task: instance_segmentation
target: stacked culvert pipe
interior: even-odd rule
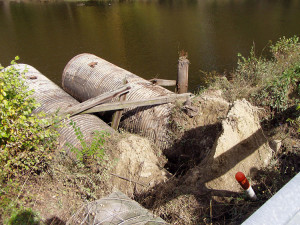
[[[58,86],[51,81],[32,66],[24,64],[18,64],[13,66],[21,72],[25,72],[26,83],[30,90],[34,90],[33,98],[35,98],[40,105],[34,112],[36,113],[41,112],[48,114],[53,114],[59,110],[63,110],[80,103],[68,94]],[[64,125],[57,130],[60,134],[59,140],[60,148],[64,148],[69,156],[74,157],[65,144],[68,143],[77,148],[80,148],[81,145],[79,140],[78,140],[73,128],[69,123],[71,120],[75,122],[77,127],[80,127],[82,133],[86,141],[90,141],[92,138],[95,131],[104,131],[110,133],[115,131],[104,122],[96,116],[88,114],[78,115],[74,116],[66,121]]]
[[[114,90],[123,86],[126,82],[131,84],[131,89],[125,98],[128,100],[143,100],[161,96],[166,96],[173,93],[172,92],[160,86],[154,85],[150,82],[109,62],[94,55],[85,53],[76,56],[69,61],[64,70],[62,78],[62,85],[65,91],[67,92],[79,101],[84,101],[106,92]],[[168,127],[170,114],[173,104],[163,104],[165,105],[130,108],[124,110],[122,119],[120,125],[120,127],[128,131],[145,136],[153,140],[156,145],[162,149],[166,149],[170,143],[170,139],[167,127]],[[111,101],[118,101],[120,100],[115,98]]]

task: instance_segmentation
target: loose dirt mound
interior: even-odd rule
[[[29,181],[24,183],[24,188],[21,199],[23,195],[34,196],[34,201],[29,199],[27,206],[41,213],[42,218],[49,224],[64,224],[67,219],[74,215],[74,213],[84,205],[86,200],[91,201],[101,198],[109,194],[116,189],[123,191],[127,196],[132,197],[135,192],[140,192],[149,190],[153,186],[167,179],[167,173],[163,168],[166,160],[162,155],[158,156],[155,154],[160,151],[152,146],[147,139],[135,135],[127,134],[118,134],[106,137],[105,150],[105,156],[98,164],[91,162],[83,167],[77,164],[70,158],[65,153],[57,152],[52,156],[53,162],[47,173],[34,178]]]
[[[217,91],[209,91],[199,96],[194,97],[191,101],[190,106],[187,107],[187,102],[183,106],[181,102],[177,104],[172,113],[170,127],[170,131],[173,137],[173,144],[170,148],[163,151],[168,158],[167,168],[173,173],[177,173],[181,174],[186,172],[189,169],[200,163],[202,159],[206,157],[207,154],[210,150],[221,131],[221,119],[226,117],[230,104],[221,97],[221,92]],[[197,112],[193,117],[187,112],[187,108],[191,108]]]
[[[137,200],[142,203],[145,207],[150,208],[158,215],[169,222],[179,224],[191,224],[210,223],[212,210],[211,204],[221,206],[224,204],[224,200],[219,197],[235,197],[241,193],[241,189],[235,179],[235,172],[242,171],[247,175],[252,177],[252,172],[265,166],[268,162],[272,154],[260,126],[257,109],[245,100],[235,102],[231,105],[220,96],[220,92],[207,92],[202,95],[195,97],[192,101],[192,106],[198,108],[198,114],[191,118],[186,114],[182,113],[183,105],[178,105],[176,111],[173,116],[174,121],[172,125],[176,124],[179,127],[184,127],[184,130],[173,129],[174,133],[181,138],[173,145],[174,152],[169,154],[169,159],[173,163],[171,168],[179,175],[170,179],[165,183],[158,185],[149,192],[136,196]],[[214,209],[218,215],[225,215],[221,208]],[[182,154],[186,154],[189,156],[185,162]]]
[[[247,176],[252,176],[254,172],[263,167],[267,166],[272,155],[272,152],[263,133],[260,125],[256,107],[253,107],[250,103],[245,100],[239,100],[234,103],[227,116],[222,122],[222,133],[215,143],[208,157],[204,160],[200,166],[192,170],[186,181],[192,185],[197,179],[197,181],[201,180],[206,183],[207,188],[220,190],[237,191],[241,190],[238,184],[235,180],[235,173],[242,170]]]
[[[167,173],[163,168],[166,162],[166,159],[158,149],[154,148],[149,141],[145,138],[133,135],[128,135],[117,142],[117,149],[118,155],[116,155],[116,166],[112,169],[113,173],[118,176],[112,176],[113,180],[112,181],[115,187],[125,193],[132,194],[134,190],[146,190],[155,185],[166,180],[167,178]]]

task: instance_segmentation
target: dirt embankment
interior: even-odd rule
[[[272,155],[268,141],[260,125],[259,110],[245,100],[239,100],[231,104],[223,99],[220,91],[208,91],[184,103],[177,103],[173,110],[169,130],[173,137],[173,145],[163,152],[156,148],[145,138],[127,134],[109,138],[106,144],[106,151],[110,157],[103,160],[101,169],[92,166],[81,168],[77,166],[70,160],[60,155],[49,170],[49,175],[45,175],[32,182],[26,191],[35,198],[28,201],[28,206],[41,213],[42,217],[48,222],[59,221],[63,224],[84,204],[85,200],[93,200],[101,198],[116,189],[120,190],[168,222],[174,224],[204,224],[219,220],[226,220],[233,215],[230,210],[240,203],[231,203],[241,197],[242,191],[234,178],[235,172],[242,171],[250,178],[255,177],[255,173],[267,165]],[[224,205],[231,205],[230,209],[224,209]],[[240,217],[234,221],[243,221]]]
[[[156,186],[150,192],[141,194],[137,199],[164,219],[175,224],[190,224],[209,223],[210,219],[207,219],[210,208],[210,204],[227,204],[222,198],[227,197],[232,198],[237,196],[243,192],[235,180],[235,172],[242,171],[250,178],[255,176],[255,172],[261,169],[267,165],[272,156],[272,151],[269,146],[268,141],[261,128],[259,120],[258,109],[245,100],[240,100],[230,104],[223,99],[219,91],[210,91],[194,98],[192,101],[191,107],[199,112],[194,116],[190,116],[186,111],[185,105],[178,104],[173,113],[173,120],[171,126],[174,136],[178,138],[170,149],[167,150],[168,160],[167,167],[175,176],[170,179],[166,182]]]

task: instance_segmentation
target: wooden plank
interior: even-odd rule
[[[171,103],[181,99],[186,99],[192,96],[192,94],[190,93],[185,93],[183,94],[173,94],[171,95],[158,97],[150,99],[138,100],[133,100],[121,102],[118,102],[108,103],[96,106],[83,112],[81,114],[109,111],[119,110],[127,108],[138,107],[155,105]]]
[[[111,127],[116,130],[118,129],[121,118],[123,113],[123,109],[119,110],[117,110],[114,114],[112,120]],[[126,94],[121,95],[119,100],[121,101],[119,102],[122,102],[126,100],[126,95],[128,94],[124,93]]]
[[[104,103],[121,94],[127,93],[130,88],[131,88],[130,85],[126,85],[116,90],[109,92],[103,94],[95,97],[83,102],[78,104],[58,113],[58,116],[63,118],[64,117],[68,115],[73,116],[78,114],[82,112],[92,108],[100,104]]]
[[[156,85],[165,86],[175,86],[176,84],[176,80],[172,80],[158,79],[155,78],[155,79],[148,80],[151,82]]]

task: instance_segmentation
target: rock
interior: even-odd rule
[[[196,107],[189,105],[184,105],[182,108],[185,113],[191,118],[197,115],[199,111],[200,110]]]
[[[271,140],[270,142],[269,140],[269,145],[272,150],[276,152],[280,150],[282,144],[281,140]]]

